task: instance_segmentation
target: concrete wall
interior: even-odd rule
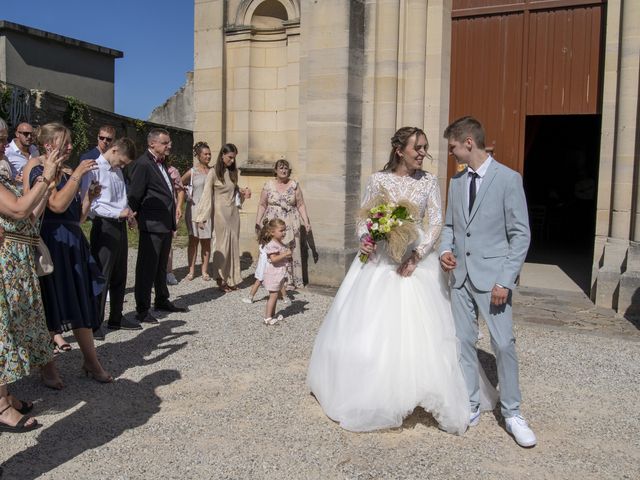
[[[193,130],[194,126],[194,107],[193,72],[187,72],[185,84],[162,105],[155,108],[149,117],[149,121],[169,125],[188,130]]]
[[[78,45],[84,43],[78,41],[65,43],[40,35],[29,34],[31,30],[25,27],[23,32],[8,28],[0,29],[0,38],[4,39],[4,52],[0,51],[0,60],[2,64],[0,71],[1,80],[30,89],[46,90],[64,96],[73,96],[87,103],[113,112],[114,104],[114,65],[115,57],[97,48],[85,48]],[[66,38],[52,35],[56,38]]]

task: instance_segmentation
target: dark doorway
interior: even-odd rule
[[[601,121],[601,115],[554,115],[550,116],[527,116],[526,125],[524,174],[523,179],[529,210],[532,241],[526,262],[558,265],[585,293],[589,294],[594,242]]]

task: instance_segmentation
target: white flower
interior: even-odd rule
[[[379,225],[376,223],[375,223],[371,226],[371,230],[376,231],[379,229]]]
[[[402,226],[403,222],[400,220],[398,220],[397,223],[398,226]]]

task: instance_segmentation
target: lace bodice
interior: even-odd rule
[[[416,221],[419,228],[425,234],[420,236],[420,243],[414,250],[421,259],[430,252],[440,235],[443,221],[442,217],[441,200],[437,178],[425,171],[417,171],[413,176],[399,176],[389,172],[377,172],[370,177],[362,201],[362,205],[366,204],[377,196],[384,195],[392,201],[397,202],[403,199],[412,203],[419,208],[419,217]],[[364,221],[359,221],[357,225],[357,233],[359,237],[368,232]]]

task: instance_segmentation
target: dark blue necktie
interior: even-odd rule
[[[469,186],[469,213],[471,213],[475,200],[477,191],[476,186],[476,179],[480,176],[475,172],[469,172],[469,177],[470,175],[471,179]]]

